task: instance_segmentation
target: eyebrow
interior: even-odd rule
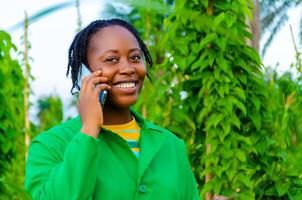
[[[130,52],[137,51],[141,52],[142,51],[138,48],[134,48],[128,51]]]
[[[102,52],[105,53],[111,52],[114,53],[118,53],[119,51],[115,49],[111,49],[106,51]],[[130,49],[129,52],[137,51],[141,52],[142,51],[138,48],[132,48],[134,49]]]

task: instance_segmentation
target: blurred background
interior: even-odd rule
[[[171,0],[114,0],[110,1],[102,0],[41,1],[27,0],[22,1],[12,0],[1,3],[0,12],[0,120],[0,199],[30,199],[23,188],[26,153],[30,142],[40,132],[77,115],[76,98],[71,95],[71,79],[66,77],[68,48],[77,32],[94,20],[118,17],[130,21],[139,31],[151,52],[155,65],[150,71],[152,83],[147,80],[140,101],[133,107],[148,119],[168,129],[185,140],[192,167],[203,199],[211,199],[214,194],[220,194],[237,199],[302,199],[302,169],[300,164],[302,135],[301,62],[302,27],[302,0],[255,0],[251,1],[227,0],[222,2],[190,0],[175,1]]]

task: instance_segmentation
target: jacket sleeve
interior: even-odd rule
[[[30,147],[26,167],[25,188],[31,195],[34,200],[74,200],[72,199],[83,200],[92,199],[96,178],[97,159],[99,144],[99,140],[80,132],[78,132],[67,144],[64,152],[59,152],[63,149],[58,148],[54,148],[53,143],[58,144],[61,138],[51,137],[46,139],[50,141],[41,140],[37,139],[33,141]]]
[[[181,140],[181,150],[180,155],[181,161],[180,159],[181,165],[181,173],[183,178],[182,186],[184,189],[184,194],[183,199],[186,200],[201,200],[200,196],[199,195],[197,184],[189,162],[188,157],[186,152],[186,148],[185,144],[183,140]]]

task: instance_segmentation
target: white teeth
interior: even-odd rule
[[[126,83],[120,83],[116,85],[116,87],[121,88],[131,88],[135,87],[135,83],[133,82],[128,82]]]

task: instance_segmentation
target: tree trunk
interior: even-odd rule
[[[253,15],[252,23],[251,24],[251,31],[253,35],[252,43],[252,47],[258,52],[259,52],[260,34],[260,7],[259,0],[253,0],[254,4]]]
[[[213,177],[214,176],[210,173],[208,174],[206,174],[205,179],[205,183],[208,183]],[[205,200],[212,200],[213,196],[214,195],[209,192],[207,192],[206,195]],[[206,155],[210,154],[211,150],[211,146],[212,145],[208,144],[206,146]],[[208,137],[208,133],[207,132],[206,137]],[[211,166],[206,166],[206,168],[210,167]]]
[[[210,16],[213,14],[213,11],[214,7],[213,9],[214,0],[208,0],[207,14]],[[205,179],[205,184],[209,182],[210,182],[213,177],[214,176],[210,173],[208,174],[206,174]],[[213,198],[213,194],[209,192],[207,192],[206,195],[205,200],[211,200]],[[210,154],[211,150],[211,146],[210,144],[206,144],[206,155]],[[206,137],[208,137],[208,133],[206,133]],[[211,166],[205,166],[206,168]]]
[[[28,55],[28,17],[26,12],[25,11],[24,28],[24,63],[25,69],[24,67],[25,76],[24,97],[25,125],[25,159],[27,159],[28,148],[30,143],[30,127],[29,108],[29,98],[30,90],[29,85],[30,73],[30,69]]]

